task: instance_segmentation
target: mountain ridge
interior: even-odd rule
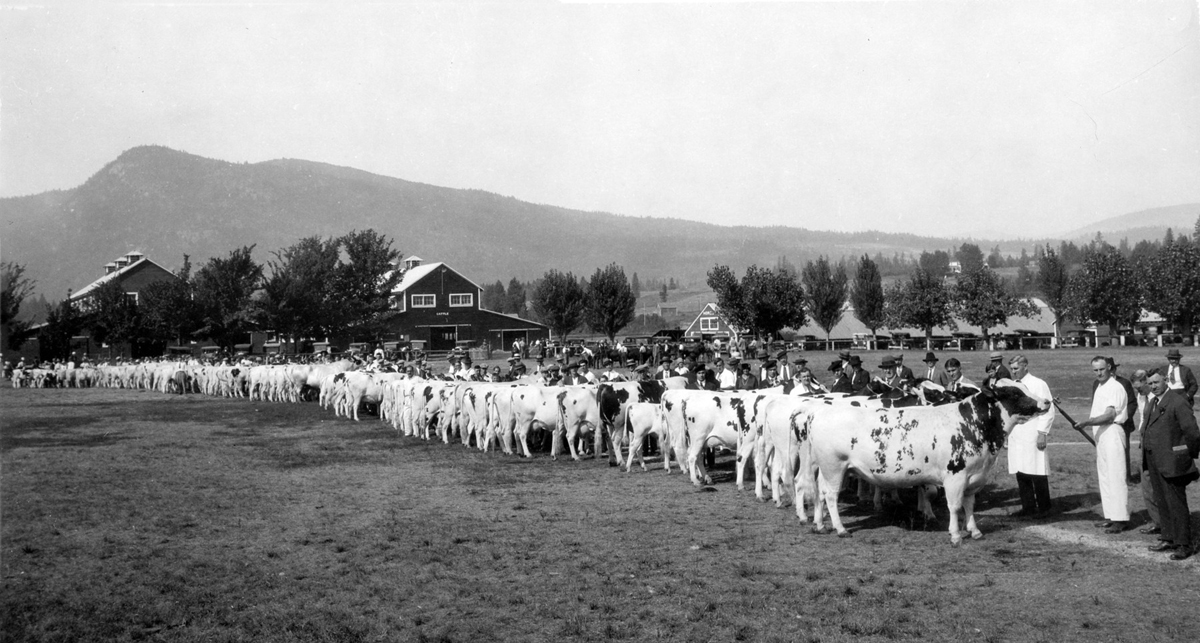
[[[538,278],[550,267],[584,276],[613,261],[645,279],[674,277],[684,283],[702,283],[708,269],[721,262],[739,271],[752,263],[771,266],[783,255],[797,265],[821,255],[837,258],[953,249],[968,240],[1016,254],[1044,240],[989,241],[877,232],[829,232],[782,226],[727,226],[677,219],[638,217],[533,203],[479,189],[447,188],[316,161],[281,159],[239,164],[157,146],[138,146],[121,153],[76,188],[0,199],[0,238],[6,260],[21,262],[51,301],[98,278],[105,263],[135,248],[170,270],[181,264],[186,252],[195,266],[243,245],[256,245],[255,256],[259,261],[307,236],[337,236],[354,229],[373,228],[390,237],[405,256],[418,255],[429,261],[445,261],[481,283]]]

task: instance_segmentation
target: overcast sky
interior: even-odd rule
[[[535,2],[363,4],[326,3],[58,4],[20,7],[4,0],[0,8],[0,197],[75,187],[130,146],[157,144],[212,158],[238,162],[290,158],[320,161],[441,186],[482,189],[534,202],[638,216],[668,216],[717,223],[1017,237],[1059,233],[1107,217],[1158,206],[1200,202],[1200,37],[1196,2],[1130,2],[632,3],[562,4]]]

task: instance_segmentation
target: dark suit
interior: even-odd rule
[[[929,375],[927,367],[921,370],[922,374],[922,377],[945,388],[949,383],[949,377],[944,368],[939,364],[935,364],[932,376]]]
[[[915,378],[913,370],[907,366],[901,364],[898,371],[898,374],[901,380],[906,383],[911,384],[915,381]]]
[[[849,383],[852,391],[856,392],[867,386],[871,380],[870,372],[864,369],[854,369],[852,368],[845,372],[849,380]]]
[[[992,374],[992,377],[996,379],[1012,379],[1011,373],[1007,367],[1003,363],[999,363],[997,367]]]
[[[1200,386],[1195,375],[1191,369],[1181,364],[1177,367],[1179,379],[1183,382],[1183,387],[1182,391],[1175,391],[1183,393],[1189,406],[1194,407],[1196,395]],[[1166,367],[1160,368],[1164,381],[1168,381],[1171,365],[1168,363]]]
[[[1193,459],[1200,455],[1200,430],[1190,407],[1179,393],[1168,389],[1147,411],[1143,433],[1144,466],[1151,480],[1161,517],[1162,539],[1180,547],[1191,547],[1190,518],[1186,494],[1186,485],[1200,477]]]
[[[829,390],[833,393],[852,393],[856,390],[851,386],[849,376],[844,373],[837,376]]]
[[[735,386],[738,390],[757,390],[759,387],[759,381],[758,377],[750,373],[744,373],[738,377]]]

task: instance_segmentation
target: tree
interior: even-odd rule
[[[719,312],[732,327],[750,331],[762,339],[769,339],[787,326],[798,328],[806,323],[804,291],[796,276],[783,271],[750,266],[742,279],[738,281],[727,266],[719,265],[709,271],[707,283],[717,294]]]
[[[506,294],[506,312],[520,316],[528,316],[526,300],[527,298],[526,288],[519,280],[514,277],[510,280]]]
[[[505,289],[503,282],[498,279],[495,283],[484,287],[482,292],[480,304],[482,308],[493,311],[503,313],[507,312]]]
[[[633,321],[635,315],[636,301],[623,269],[613,262],[605,269],[598,269],[589,282],[587,289],[587,304],[586,317],[589,327],[595,332],[603,333],[610,341],[614,341],[616,333]]]
[[[344,319],[339,309],[344,300],[340,292],[337,272],[340,259],[340,244],[336,239],[313,236],[301,239],[294,245],[273,253],[275,259],[268,263],[271,273],[263,282],[261,292],[255,297],[263,325],[296,342],[305,337],[324,337],[340,329]]]
[[[251,304],[251,296],[260,284],[264,268],[252,260],[251,255],[254,246],[250,245],[230,252],[227,258],[213,258],[198,271],[194,280],[194,294],[199,324],[195,334],[210,339],[231,353],[238,340],[255,327],[256,307]]]
[[[817,324],[826,332],[827,347],[830,346],[830,334],[833,328],[841,319],[848,292],[848,279],[844,266],[839,265],[834,270],[825,256],[820,256],[816,262],[808,261],[803,271],[802,276],[809,313]]]
[[[671,290],[675,290],[679,287],[677,283],[673,277],[669,277],[669,289]]]
[[[585,293],[571,272],[563,273],[553,269],[544,275],[533,294],[531,303],[534,312],[543,323],[550,327],[560,341],[565,343],[568,336],[582,322],[586,308]]]
[[[659,294],[660,300],[662,303],[666,303],[669,297],[668,288],[667,284],[664,283],[661,287]]]
[[[371,229],[361,231],[353,231],[341,237],[338,241],[346,259],[337,266],[334,279],[335,312],[339,313],[339,325],[359,338],[379,340],[389,329],[389,322],[396,313],[392,307],[392,294],[402,277],[401,272],[396,269],[402,254],[393,248],[391,239]]]
[[[1066,264],[1052,248],[1047,243],[1044,253],[1040,255],[1038,262],[1039,269],[1036,280],[1036,289],[1042,296],[1048,307],[1054,316],[1054,346],[1057,347],[1060,341],[1060,331],[1062,324],[1069,316],[1070,308],[1068,297],[1069,273]]]
[[[1127,260],[1111,245],[1104,244],[1087,253],[1081,270],[1071,277],[1067,291],[1067,296],[1072,316],[1079,320],[1089,320],[1109,326],[1110,334],[1115,333],[1120,326],[1131,325],[1137,321],[1141,310],[1140,288],[1135,273]]]
[[[1193,240],[1198,243],[1200,243],[1200,215],[1198,215],[1196,221],[1194,225]]]
[[[53,306],[47,305],[47,315],[46,324],[38,333],[39,346],[42,356],[53,358],[66,358],[70,350],[70,339],[83,331],[85,320],[76,307],[69,299],[65,299]]]
[[[885,317],[885,301],[880,272],[877,264],[864,254],[858,264],[855,276],[854,286],[851,292],[850,297],[856,318],[871,331],[871,349],[875,349],[875,336],[877,329],[884,325]]]
[[[139,292],[139,306],[142,316],[143,331],[146,338],[152,341],[164,343],[172,341],[182,344],[184,336],[190,335],[196,326],[195,321],[196,315],[191,284],[191,265],[188,255],[184,255],[184,262],[174,279],[167,279],[149,284]]]
[[[960,271],[965,272],[977,270],[985,266],[985,260],[982,251],[978,245],[969,243],[963,243],[956,254],[956,257],[960,264]],[[999,256],[998,248],[994,253]]]
[[[640,298],[641,294],[641,285],[638,276],[636,272],[632,274],[631,280],[630,287],[635,299]]]
[[[7,330],[7,344],[4,348],[18,350],[32,333],[28,322],[17,319],[22,305],[32,292],[36,282],[25,276],[25,267],[21,264],[3,261],[0,265],[0,322]]]
[[[967,323],[980,327],[985,341],[990,347],[989,328],[1004,325],[1010,316],[1032,317],[1037,311],[1036,306],[1030,301],[1016,296],[1007,290],[995,272],[986,266],[981,266],[960,276],[954,288],[953,293],[955,311]]]
[[[919,269],[923,270],[938,279],[945,277],[950,271],[949,266],[950,258],[948,253],[942,250],[938,250],[932,253],[926,252],[922,252],[919,259],[918,264]]]
[[[86,303],[85,324],[97,342],[109,344],[133,343],[143,338],[141,319],[136,300],[127,293],[121,283],[116,280],[109,280],[93,290]]]
[[[1186,244],[1177,242],[1163,248],[1155,255],[1137,266],[1138,280],[1142,287],[1146,308],[1162,315],[1178,332],[1187,333],[1200,319],[1200,246],[1195,243]]]
[[[918,269],[907,282],[897,282],[887,289],[885,296],[885,317],[887,325],[894,328],[909,326],[923,329],[926,340],[926,350],[932,350],[932,331],[933,327],[958,328],[952,316],[953,307],[951,295],[940,278],[923,269]]]

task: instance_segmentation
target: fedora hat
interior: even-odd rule
[[[828,371],[833,372],[837,371],[842,370],[842,360],[835,360],[831,362],[829,368],[828,366]]]
[[[989,354],[989,360],[991,361],[1002,360],[1003,358],[1002,353],[998,352],[993,352]]]
[[[939,361],[936,355],[932,352],[927,352],[923,360],[925,363],[931,362],[935,362]]]
[[[853,366],[860,366],[862,362],[861,358],[856,355],[851,355],[849,358],[849,364]]]
[[[1181,359],[1182,355],[1179,349],[1175,348],[1171,348],[1166,355],[1167,359]]]
[[[895,367],[896,363],[894,357],[890,356],[885,356],[878,368],[886,369]]]

